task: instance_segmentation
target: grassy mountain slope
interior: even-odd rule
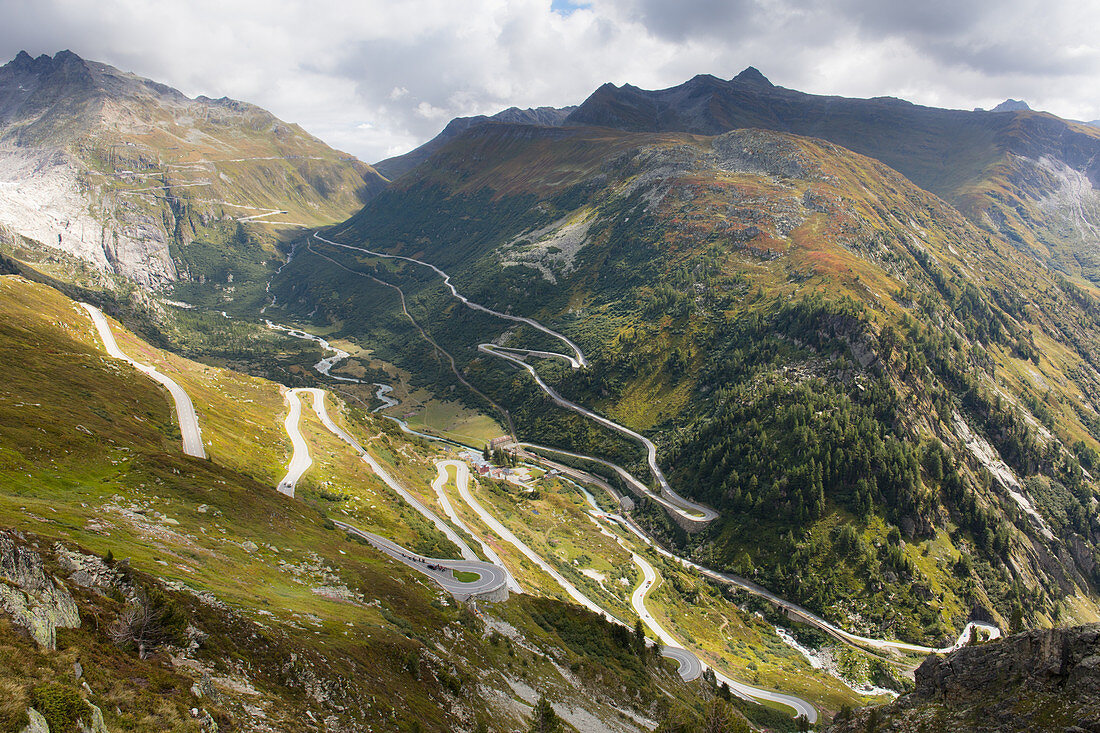
[[[576,107],[557,108],[545,107],[522,109],[512,107],[490,116],[482,115],[455,118],[435,137],[422,145],[407,153],[389,158],[374,164],[374,168],[391,180],[396,179],[415,168],[440,149],[449,141],[474,126],[494,122],[551,126],[561,125],[565,119]]]
[[[409,520],[375,480],[337,465],[336,450],[307,425],[321,469],[302,486],[303,502],[289,500],[271,487],[286,451],[272,430],[281,420],[277,385],[170,357],[126,336],[120,343],[178,378],[193,394],[212,460],[183,457],[168,402],[151,381],[102,353],[84,311],[52,289],[7,275],[0,278],[0,347],[10,367],[0,393],[0,519],[6,538],[43,560],[47,571],[76,601],[82,624],[58,632],[57,651],[40,648],[2,613],[0,682],[7,695],[0,712],[6,729],[21,730],[29,702],[57,717],[90,701],[100,709],[109,729],[190,731],[219,730],[513,730],[524,726],[536,693],[608,721],[614,730],[636,730],[674,705],[698,719],[704,707],[695,692],[670,671],[625,648],[603,621],[544,598],[518,598],[473,612],[460,607],[417,574],[325,526],[335,500],[357,521],[414,545],[430,543],[436,530]],[[144,658],[112,637],[115,620],[142,594],[165,614]],[[386,434],[375,441],[379,456],[397,472],[421,472],[428,463],[416,445]],[[345,408],[345,424],[366,439],[381,426]],[[82,663],[83,679],[73,677],[73,661]]]
[[[1100,149],[1100,136],[1095,128],[1026,109],[988,112],[930,108],[891,98],[856,99],[808,94],[775,86],[751,67],[729,81],[703,74],[668,90],[646,91],[630,85],[601,87],[571,114],[564,124],[597,125],[635,131],[679,131],[712,135],[738,128],[761,128],[822,138],[884,162],[920,186],[958,207],[976,224],[1016,244],[1020,248],[1067,275],[1096,281],[1098,193],[1093,186],[1100,177],[1096,154]]]
[[[698,558],[748,574],[848,626],[913,639],[942,640],[973,612],[1011,625],[1096,616],[1096,492],[1091,473],[1097,446],[1095,305],[1090,297],[879,162],[822,141],[762,131],[739,131],[715,137],[584,128],[549,129],[500,125],[469,130],[327,237],[423,258],[449,270],[463,294],[486,305],[539,318],[581,343],[593,365],[577,375],[550,361],[538,367],[566,395],[652,437],[676,489],[722,509],[724,519],[705,533],[686,538],[657,511],[643,506],[640,514]],[[287,267],[272,287],[281,302],[303,315],[314,311],[352,339],[368,334],[384,356],[464,393],[430,349],[409,337],[393,291],[368,279],[368,274],[403,286],[410,312],[456,360],[468,379],[510,410],[522,437],[608,456],[646,476],[638,449],[572,415],[551,409],[529,381],[474,350],[475,343],[497,339],[533,348],[558,346],[459,306],[424,269],[314,244]]]
[[[66,52],[34,59],[23,53],[0,69],[0,212],[0,224],[13,234],[68,252],[100,268],[152,286],[181,278],[203,280],[212,275],[202,267],[212,255],[199,256],[193,249],[214,248],[225,256],[262,263],[275,256],[273,245],[279,231],[337,221],[353,212],[386,183],[373,168],[330,148],[298,127],[281,121],[259,107],[229,99],[190,98],[166,86]],[[261,242],[237,242],[239,220],[258,216],[247,225]]]

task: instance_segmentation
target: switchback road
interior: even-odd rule
[[[629,627],[626,623],[612,615],[589,598],[487,511],[472,495],[469,490],[469,472],[467,464],[460,461],[451,460],[437,462],[441,470],[448,465],[456,470],[456,482],[459,493],[463,500],[495,534],[511,544],[533,563],[553,578],[575,602],[591,611],[606,617],[610,622]],[[678,672],[686,682],[695,679],[702,673],[702,665],[695,655],[679,646],[673,639],[663,645],[661,651],[662,655],[675,661],[679,664]]]
[[[481,561],[455,560],[431,558],[420,555],[378,535],[360,530],[344,522],[333,520],[334,525],[346,532],[365,540],[377,549],[427,576],[453,595],[460,598],[491,593],[504,587],[509,582],[509,575],[506,570],[491,563]],[[454,572],[474,573],[480,577],[474,581],[464,581],[456,579]]]
[[[460,549],[463,560],[427,558],[375,534],[363,531],[342,521],[333,520],[334,525],[365,540],[377,549],[426,575],[460,599],[491,593],[514,583],[502,562],[497,565],[479,560],[460,537],[444,522],[396,482],[362,447],[353,437],[334,423],[328,415],[324,401],[324,391],[316,388],[298,388],[288,390],[286,394],[290,409],[284,425],[293,445],[293,453],[287,475],[276,487],[280,492],[292,497],[296,483],[312,463],[307,444],[300,430],[301,404],[298,394],[307,393],[313,395],[313,408],[324,426],[354,449],[387,484],[452,540]],[[458,580],[453,573],[457,571],[477,574],[479,580],[468,582]]]
[[[440,276],[452,295],[469,308],[503,319],[526,324],[560,341],[570,347],[573,355],[538,350],[520,349],[482,343],[477,348],[481,352],[504,359],[523,368],[531,374],[540,388],[557,404],[584,416],[641,444],[645,448],[649,469],[659,487],[659,494],[655,493],[631,475],[630,484],[657,499],[666,509],[687,519],[691,526],[701,529],[719,516],[712,509],[688,500],[673,491],[656,459],[656,446],[642,435],[607,418],[563,398],[540,378],[536,370],[523,359],[528,355],[564,359],[575,369],[585,368],[589,364],[579,346],[565,336],[532,319],[503,313],[471,301],[457,291],[448,274],[433,264],[411,257],[387,254],[359,247],[334,242],[315,233],[313,238],[332,246],[361,252],[374,257],[407,261],[430,269]],[[400,289],[390,283],[384,283],[401,291],[404,308],[404,295]],[[492,404],[492,400],[481,395]],[[456,375],[463,379],[456,369]]]

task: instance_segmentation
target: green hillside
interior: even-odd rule
[[[319,473],[302,487],[302,501],[289,500],[272,489],[288,447],[277,434],[284,414],[277,385],[173,357],[124,334],[120,346],[177,378],[193,395],[211,460],[185,458],[166,396],[135,370],[103,355],[85,312],[54,290],[8,274],[0,278],[0,349],[9,367],[0,395],[0,532],[5,550],[36,558],[77,605],[79,628],[57,630],[57,651],[39,646],[7,616],[0,626],[0,684],[6,692],[0,722],[5,730],[22,730],[28,704],[45,713],[53,725],[91,715],[87,703],[97,706],[109,730],[232,730],[328,730],[514,730],[524,726],[534,702],[519,695],[542,695],[636,731],[632,718],[660,720],[672,707],[696,721],[707,711],[697,689],[626,642],[602,619],[568,610],[558,601],[525,597],[473,609],[458,605],[421,576],[334,530],[328,520],[335,486],[372,500],[352,518],[411,545],[438,543],[435,530],[404,517],[401,502],[385,495],[377,479],[335,456],[340,448],[308,430],[320,460]],[[377,452],[396,474],[413,478],[432,464],[422,447],[386,432]],[[156,610],[155,632],[143,637],[144,649],[120,639],[114,629],[137,597]],[[382,428],[377,420],[348,411],[349,428],[366,437]]]
[[[24,52],[0,68],[0,155],[9,187],[0,198],[0,241],[34,247],[38,252],[72,254],[102,280],[111,274],[148,286],[216,281],[232,294],[233,282],[249,281],[276,267],[281,256],[276,247],[287,233],[344,219],[385,186],[385,179],[369,166],[251,104],[229,99],[190,98],[168,86],[65,52],[33,59]]]
[[[1098,277],[1096,231],[1100,201],[1093,182],[1098,180],[1097,155],[1100,150],[1100,135],[1095,128],[1026,109],[1010,111],[957,110],[920,106],[890,96],[864,99],[808,94],[774,85],[752,66],[728,81],[704,74],[665,90],[643,90],[628,84],[618,87],[606,83],[567,117],[565,124],[601,126],[633,131],[672,131],[716,135],[733,129],[757,128],[821,138],[886,163],[919,186],[957,207],[975,224],[1066,275],[1095,283]]]
[[[589,356],[590,368],[571,374],[560,362],[540,361],[539,371],[568,397],[650,436],[675,489],[719,508],[724,518],[701,534],[685,537],[658,509],[640,507],[656,532],[699,559],[744,573],[848,627],[915,640],[945,640],[974,612],[1017,625],[1095,618],[1097,528],[1091,473],[1097,447],[1095,306],[1090,296],[880,163],[822,141],[762,131],[737,131],[716,137],[585,128],[546,129],[500,125],[471,130],[325,237],[333,240],[424,259],[446,269],[463,295],[492,308],[535,317],[573,338]],[[395,291],[371,278],[401,286],[411,315],[456,361],[465,378],[510,411],[521,438],[610,458],[645,477],[640,450],[581,417],[552,408],[530,380],[475,351],[476,343],[495,341],[536,349],[561,345],[458,305],[429,270],[313,242],[272,284],[283,306],[335,326],[340,336],[370,344],[382,355],[489,412],[494,408],[465,389],[401,312]]]

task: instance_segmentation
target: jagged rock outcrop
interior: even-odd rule
[[[1008,99],[994,107],[991,111],[996,112],[1028,111],[1032,109],[1024,100]]]
[[[889,705],[860,710],[842,720],[840,716],[828,730],[834,732],[948,730],[995,731],[1035,731],[1039,730],[1100,731],[1100,623],[1070,628],[1029,631],[989,643],[966,647],[945,656],[930,655],[916,671],[916,690]]]
[[[78,628],[80,624],[79,611],[73,598],[64,585],[45,572],[41,556],[35,550],[18,542],[16,537],[8,533],[0,533],[0,594],[0,605],[9,615],[14,623],[27,629],[41,646],[51,649],[56,649],[56,628]]]

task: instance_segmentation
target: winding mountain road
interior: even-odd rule
[[[663,648],[673,653],[668,655],[681,663],[681,674],[687,679],[695,679],[703,673],[703,667],[701,661],[693,654],[679,648],[679,642],[664,630],[651,614],[645,605],[645,597],[653,587],[656,577],[655,572],[651,565],[635,553],[631,553],[634,562],[643,572],[643,580],[634,591],[631,597],[631,603],[635,611],[644,624],[662,642]]]
[[[996,627],[983,622],[972,621],[967,624],[954,644],[940,648],[936,648],[896,641],[872,638],[850,633],[799,605],[789,601],[759,585],[737,575],[716,571],[674,554],[657,544],[629,518],[618,515],[607,515],[663,556],[715,581],[740,588],[765,599],[787,612],[791,617],[815,627],[853,646],[920,654],[945,654],[956,650],[965,644],[974,630],[985,632],[987,640],[1001,637],[1001,631]]]
[[[614,470],[634,488],[659,501],[666,510],[678,514],[700,528],[717,518],[717,513],[707,507],[688,501],[672,490],[656,461],[656,446],[642,435],[565,399],[544,381],[525,359],[529,356],[563,359],[576,369],[588,366],[583,353],[574,342],[531,319],[505,314],[472,302],[458,292],[447,273],[430,263],[410,257],[383,253],[331,241],[314,232],[315,239],[333,246],[361,252],[374,257],[402,260],[429,268],[441,277],[453,296],[469,308],[512,321],[525,323],[569,346],[574,356],[552,352],[505,347],[492,344],[478,344],[478,351],[504,359],[527,371],[551,400],[639,443],[646,449],[647,463],[661,491],[656,494],[622,468],[606,461],[589,456],[527,444],[520,447],[546,450],[581,459],[595,461]],[[969,623],[953,646],[936,649],[925,646],[871,638],[853,634],[745,579],[729,574],[714,571],[668,552],[658,546],[628,519],[621,522],[646,542],[653,545],[661,553],[711,579],[743,588],[770,601],[794,616],[856,646],[913,653],[944,653],[954,650],[964,643],[976,629],[983,631],[992,639],[1001,634],[997,628],[978,622]],[[592,602],[551,568],[481,507],[465,489],[464,481],[459,480],[461,496],[490,528],[558,581],[574,600],[591,610],[598,610]],[[814,707],[796,697],[750,687],[716,672],[716,677],[743,694],[788,705],[812,722],[818,718]],[[639,601],[634,610],[644,609],[644,598],[648,588],[645,582],[634,592]]]
[[[593,612],[605,615],[605,610],[592,601],[494,517],[473,497],[469,490],[469,468],[465,462],[454,460],[438,461],[439,468],[452,467],[456,472],[456,483],[459,493],[463,500],[485,525],[502,539],[512,545],[529,560],[553,578],[575,602]]]
[[[494,564],[504,568],[504,564],[492,548],[475,534],[455,512],[444,489],[445,485],[449,481],[448,466],[456,462],[440,461],[436,463],[437,475],[432,483],[432,487],[443,510],[453,524],[478,541],[484,554]],[[511,575],[507,572],[507,580],[510,590],[522,593],[523,589]]]
[[[126,362],[167,388],[174,401],[178,421],[182,437],[183,453],[198,458],[206,458],[197,416],[192,402],[186,391],[174,380],[158,371],[155,367],[138,362],[126,355],[118,346],[108,321],[100,309],[90,304],[83,302],[79,304],[87,311],[93,322],[108,354],[112,357]]]
[[[666,509],[685,518],[693,526],[700,530],[719,516],[714,510],[686,499],[673,491],[658,463],[656,445],[640,434],[605,417],[563,398],[540,377],[535,369],[521,357],[536,356],[565,359],[575,370],[589,365],[582,351],[572,340],[532,319],[499,312],[469,300],[455,289],[448,274],[433,264],[411,257],[382,253],[360,247],[338,243],[314,233],[314,238],[332,246],[365,253],[374,257],[407,261],[430,269],[440,276],[453,296],[469,308],[503,319],[526,324],[566,344],[573,352],[573,356],[553,352],[505,347],[485,343],[477,345],[478,351],[504,359],[521,367],[531,374],[540,388],[558,405],[567,408],[635,441],[645,448],[650,471],[659,486],[658,495],[623,469],[616,467],[619,472],[628,476],[631,485],[660,502]]]
[[[813,705],[798,697],[748,685],[735,680],[717,670],[713,670],[717,680],[726,684],[733,693],[743,698],[777,703],[792,708],[796,715],[803,715],[811,724],[817,722],[817,712]],[[642,571],[644,577],[643,581],[634,592],[631,599],[632,604],[639,616],[655,635],[666,645],[676,645],[680,643],[660,625],[645,606],[645,597],[655,587],[656,573],[651,564],[635,553],[631,552],[632,558]],[[702,674],[703,664],[693,655],[694,664],[700,665],[698,674]]]
[[[641,444],[646,450],[649,467],[660,487],[660,493],[656,494],[648,487],[623,469],[608,462],[602,461],[616,470],[638,490],[662,504],[665,508],[703,526],[717,519],[719,515],[712,509],[686,499],[672,490],[656,461],[657,452],[655,444],[644,436],[601,415],[578,405],[562,397],[557,391],[544,381],[535,369],[525,361],[491,344],[478,344],[479,351],[505,359],[525,369],[554,403],[582,415]],[[564,451],[557,451],[563,454],[584,457]]]
[[[292,442],[292,455],[285,477],[278,483],[277,490],[293,499],[297,482],[308,468],[312,465],[312,460],[305,440],[298,427],[302,409],[302,405],[296,390],[291,389],[286,391],[285,399],[289,406],[288,414],[284,422],[284,427]]]
[[[506,586],[518,588],[505,566],[497,560],[497,564],[481,561],[458,535],[441,519],[414,497],[374,460],[353,437],[334,423],[328,415],[324,401],[325,391],[315,388],[295,388],[287,391],[287,399],[291,410],[283,424],[292,442],[293,452],[287,475],[276,487],[280,492],[292,497],[296,483],[312,463],[307,444],[300,430],[301,404],[299,393],[312,394],[314,411],[324,426],[343,441],[349,444],[383,481],[407,501],[457,545],[462,555],[462,560],[427,558],[379,536],[359,529],[342,521],[333,520],[334,525],[365,540],[381,551],[423,573],[457,597],[464,599],[471,596],[491,593]],[[471,582],[464,582],[454,578],[453,571],[475,573],[479,579]]]
[[[325,404],[325,391],[317,388],[294,388],[291,393],[304,393],[312,395],[314,410],[324,427],[350,446],[359,454],[361,459],[396,493],[433,524],[458,547],[464,560],[479,562],[480,560],[461,537],[443,520],[409,492],[370,455],[356,439],[341,428],[329,417]],[[295,422],[294,429],[300,435]]]
[[[630,628],[629,625],[608,612],[585,595],[525,543],[517,537],[486,510],[469,492],[469,469],[465,462],[450,460],[436,462],[441,471],[448,466],[456,469],[456,483],[460,496],[488,527],[502,539],[510,543],[533,563],[553,578],[575,602],[591,611],[604,616],[613,623]],[[662,655],[678,662],[678,672],[685,681],[696,679],[702,672],[702,666],[697,657],[671,640],[662,639],[664,643],[661,650]]]
[[[359,247],[338,243],[321,237],[319,233],[314,233],[314,238],[333,246],[360,251],[375,257],[401,260],[420,265],[431,269],[441,277],[445,286],[449,289],[454,297],[471,309],[489,314],[499,318],[526,324],[566,344],[573,352],[573,357],[557,354],[552,355],[568,360],[575,368],[587,367],[587,361],[581,349],[572,341],[563,335],[548,328],[533,319],[504,313],[494,310],[471,301],[457,291],[447,273],[430,263],[410,257],[382,253]]]

